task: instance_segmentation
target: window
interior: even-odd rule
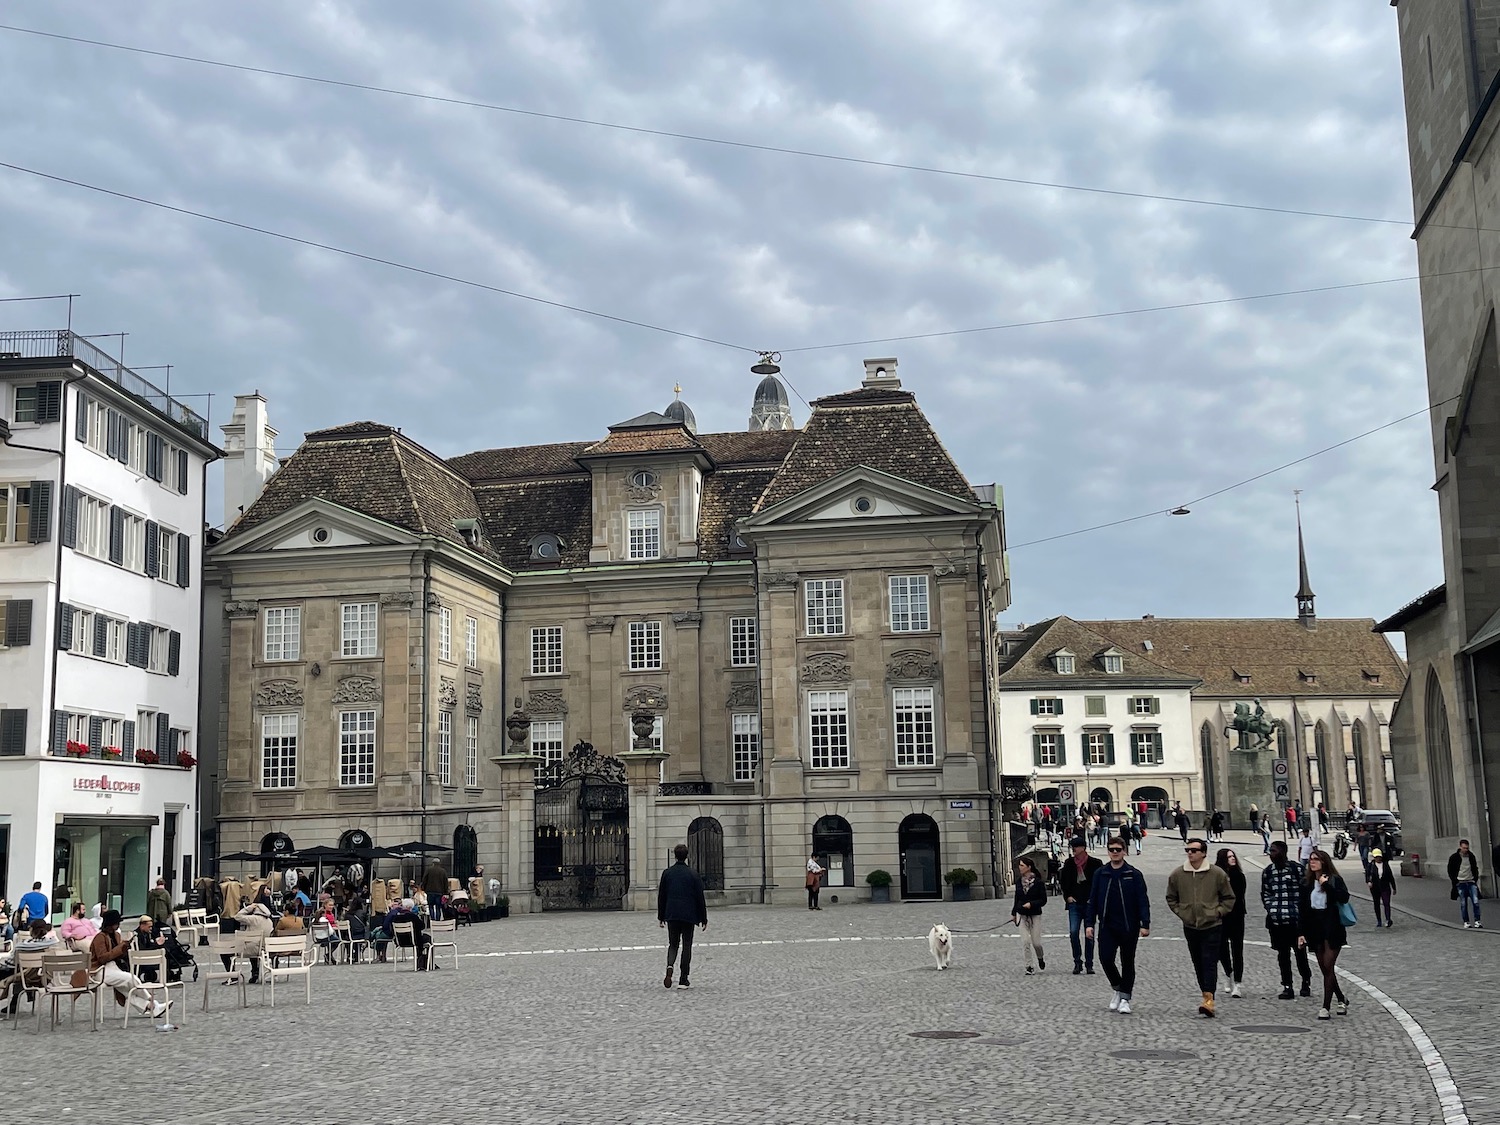
[[[894,723],[896,766],[935,766],[934,692],[931,688],[894,689]]]
[[[478,664],[477,620],[470,616],[465,618],[465,657],[466,665],[471,668],[476,668]]]
[[[1033,735],[1035,764],[1044,767],[1055,767],[1064,764],[1062,752],[1062,735],[1057,733],[1041,733]]]
[[[925,631],[930,628],[930,618],[927,579],[925,575],[893,576],[889,578],[890,619],[892,632],[908,632]]]
[[[755,666],[758,662],[756,621],[754,617],[730,617],[730,637],[731,667],[746,667]]]
[[[464,783],[466,787],[473,788],[478,787],[478,763],[479,721],[477,716],[467,714],[465,726],[465,754]]]
[[[267,607],[264,616],[264,660],[269,661],[295,661],[300,659],[300,606]]]
[[[641,469],[631,474],[630,481],[632,485],[638,488],[655,488],[658,484],[658,479],[655,473],[649,470]]]
[[[1064,713],[1063,700],[1055,697],[1040,697],[1031,700],[1031,714],[1035,716],[1050,717],[1060,716]]]
[[[144,572],[146,525],[144,518],[127,512],[122,514],[122,565],[133,572]]]
[[[1101,717],[1106,715],[1106,697],[1100,696],[1086,696],[1085,701],[1085,715],[1089,717]]]
[[[1060,674],[1065,674],[1070,675],[1075,673],[1075,656],[1071,654],[1056,654],[1053,658],[1055,671]]]
[[[92,557],[107,560],[109,551],[110,505],[105,501],[80,492],[79,496],[76,547],[79,551]]]
[[[453,712],[441,709],[438,714],[437,767],[440,784],[447,786],[453,786]]]
[[[377,650],[377,603],[373,602],[345,603],[341,608],[342,613],[341,654],[345,657],[374,657]]]
[[[1103,668],[1106,673],[1111,674],[1118,674],[1123,672],[1123,656],[1112,654],[1106,654],[1102,659]]]
[[[75,654],[84,655],[93,655],[94,635],[95,628],[93,611],[75,607],[73,611],[70,651]]]
[[[731,715],[733,763],[733,780],[737,782],[752,782],[757,778],[760,752],[759,715],[752,713]]]
[[[299,718],[298,714],[273,714],[262,716],[262,787],[266,789],[292,788],[296,786]],[[139,731],[145,731],[144,715]],[[138,738],[144,737],[138,732]]]
[[[19,386],[15,388],[12,423],[34,423],[38,420],[37,415],[38,392],[39,388],[35,385],[29,386]]]
[[[531,675],[560,674],[563,670],[562,643],[562,626],[550,626],[531,629]]]
[[[1131,697],[1131,714],[1138,716],[1159,714],[1160,709],[1160,700],[1155,697]]]
[[[28,541],[32,492],[31,484],[14,483],[0,485],[0,543],[24,543]]]
[[[1433,834],[1440,836],[1455,836],[1461,830],[1457,802],[1449,716],[1441,685],[1434,668],[1430,666],[1424,693],[1424,750],[1431,773],[1431,795]]]
[[[374,710],[340,712],[340,756],[339,769],[341,786],[371,786],[375,784],[375,744],[376,714]]]
[[[123,424],[124,461],[131,470],[139,475],[144,475],[146,471],[147,449],[147,431],[134,422],[128,421]]]
[[[176,532],[163,526],[157,525],[156,532],[158,543],[156,558],[158,566],[154,576],[161,581],[176,584],[175,553],[178,538]]]
[[[1084,737],[1088,763],[1092,767],[1108,766],[1113,764],[1113,738],[1108,732],[1087,732]]]
[[[662,663],[661,623],[657,621],[629,622],[628,639],[629,669],[633,671],[652,670],[661,670]]]
[[[804,583],[806,630],[807,635],[841,635],[845,632],[844,613],[844,579],[811,579]]]
[[[85,744],[89,744],[90,724],[88,715],[77,713],[68,713],[66,727],[66,741]]]
[[[1138,766],[1152,766],[1162,764],[1164,759],[1162,734],[1154,732],[1132,732],[1131,738],[1132,764]]]
[[[157,734],[160,717],[159,713],[153,710],[142,709],[137,711],[137,719],[135,737],[136,747],[148,749],[155,749],[158,741]]]
[[[627,558],[633,560],[649,560],[659,558],[661,553],[661,513],[657,508],[647,510],[632,510],[627,513],[628,543]]]
[[[148,648],[147,670],[153,673],[166,674],[168,669],[169,629],[147,625],[145,629]]]
[[[122,664],[127,663],[128,653],[128,623],[118,619],[104,618],[104,648],[103,657],[112,662]],[[153,630],[150,657],[150,670],[166,672],[169,632],[164,630]],[[158,642],[155,633],[161,633],[161,668],[156,667]]]
[[[109,448],[109,412],[103,403],[87,398],[81,391],[78,396],[80,403],[80,425],[83,429],[82,438],[89,447],[100,453],[107,453]]]
[[[440,607],[439,612],[439,626],[438,630],[439,650],[439,659],[446,662],[452,662],[452,652],[453,613],[450,607]]]
[[[104,747],[110,747],[123,750],[122,740],[123,726],[122,719],[105,717],[97,720],[99,725],[99,746]]]
[[[814,691],[808,693],[809,735],[812,769],[847,769],[850,765],[850,745],[847,691]]]
[[[564,754],[563,723],[559,720],[532,722],[530,730],[531,754],[537,758],[535,782],[540,789],[560,773]]]

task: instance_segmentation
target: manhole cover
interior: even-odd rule
[[[936,1039],[966,1039],[979,1037],[980,1032],[957,1030],[931,1030],[929,1031],[917,1031],[908,1033],[913,1037]]]
[[[1254,1034],[1275,1035],[1284,1035],[1310,1033],[1312,1029],[1304,1026],[1284,1025],[1240,1025],[1231,1028],[1238,1032]]]
[[[1169,1049],[1127,1049],[1110,1052],[1111,1057],[1120,1059],[1148,1061],[1152,1060],[1161,1061],[1170,1061],[1191,1060],[1199,1057],[1197,1053],[1192,1051]]]
[[[980,1037],[973,1040],[974,1044],[989,1045],[1016,1046],[1021,1045],[1026,1041],[1019,1038],[1001,1037]]]

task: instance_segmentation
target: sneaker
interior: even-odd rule
[[[1109,1006],[1109,1011],[1118,1011],[1122,1001],[1122,997],[1120,991],[1114,991]]]
[[[1095,968],[1091,965],[1087,965],[1085,971],[1087,975],[1096,975]]]
[[[1479,921],[1474,921],[1473,928],[1477,930],[1482,929],[1482,923]]]
[[[1240,982],[1235,982],[1230,991],[1230,996],[1233,998],[1243,998]]]
[[[1467,920],[1462,923],[1462,928],[1466,929],[1466,930],[1470,928],[1470,924]]]
[[[1118,1009],[1119,1014],[1131,1014],[1130,998],[1122,997],[1119,1002]]]
[[[1317,1014],[1316,1018],[1321,1021],[1325,1021],[1330,1020],[1331,1017],[1329,1009],[1325,1008],[1320,1008]]]
[[[1284,987],[1278,995],[1278,999],[1283,1000],[1293,1000],[1295,997],[1295,993],[1291,986],[1289,985]]]
[[[1036,970],[1032,966],[1027,966],[1025,970],[1026,975],[1030,976],[1034,975]]]
[[[1045,970],[1045,959],[1038,953],[1038,968],[1041,970]]]
[[[1349,1006],[1348,999],[1338,1001],[1337,1006],[1337,1014],[1342,1015],[1347,1015]]]
[[[1072,969],[1073,975],[1079,975],[1083,974],[1084,970],[1082,963],[1075,963],[1073,970]]]
[[[690,989],[690,981],[686,978],[682,978],[679,982],[677,986],[678,989]]]
[[[672,989],[673,983],[674,968],[672,966],[668,966],[663,982],[665,988]]]
[[[1299,996],[1306,998],[1311,996],[1310,978],[1302,981]]]

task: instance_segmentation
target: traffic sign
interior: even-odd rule
[[[1058,799],[1060,804],[1073,804],[1076,800],[1076,792],[1074,784],[1070,782],[1066,782],[1059,785],[1058,790]]]
[[[1273,760],[1272,767],[1272,772],[1273,778],[1282,779],[1289,777],[1289,761],[1284,758],[1278,758]]]
[[[1280,801],[1287,801],[1290,797],[1290,785],[1288,780],[1275,780],[1274,785],[1276,799]]]

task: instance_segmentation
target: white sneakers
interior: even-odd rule
[[[1462,922],[1462,927],[1467,930],[1467,929],[1471,928],[1471,924],[1467,921]]]
[[[1320,1008],[1317,1014],[1316,1018],[1321,1021],[1328,1021],[1331,1017],[1329,1009],[1325,1008]]]
[[[1240,982],[1235,982],[1230,991],[1230,996],[1233,998],[1243,998]]]
[[[169,1011],[171,1006],[171,1002],[164,1003],[153,1001],[151,1007],[147,1010],[145,1014],[153,1018],[160,1016],[165,1016]]]
[[[1119,1014],[1131,1014],[1131,1008],[1129,999],[1123,997],[1119,1000],[1118,1009]]]
[[[1343,1000],[1340,1000],[1337,1005],[1337,1014],[1342,1015],[1347,1015],[1349,1006],[1347,999]]]
[[[1118,1011],[1121,1005],[1122,1001],[1121,995],[1119,991],[1114,991],[1109,1006],[1109,1011]]]

